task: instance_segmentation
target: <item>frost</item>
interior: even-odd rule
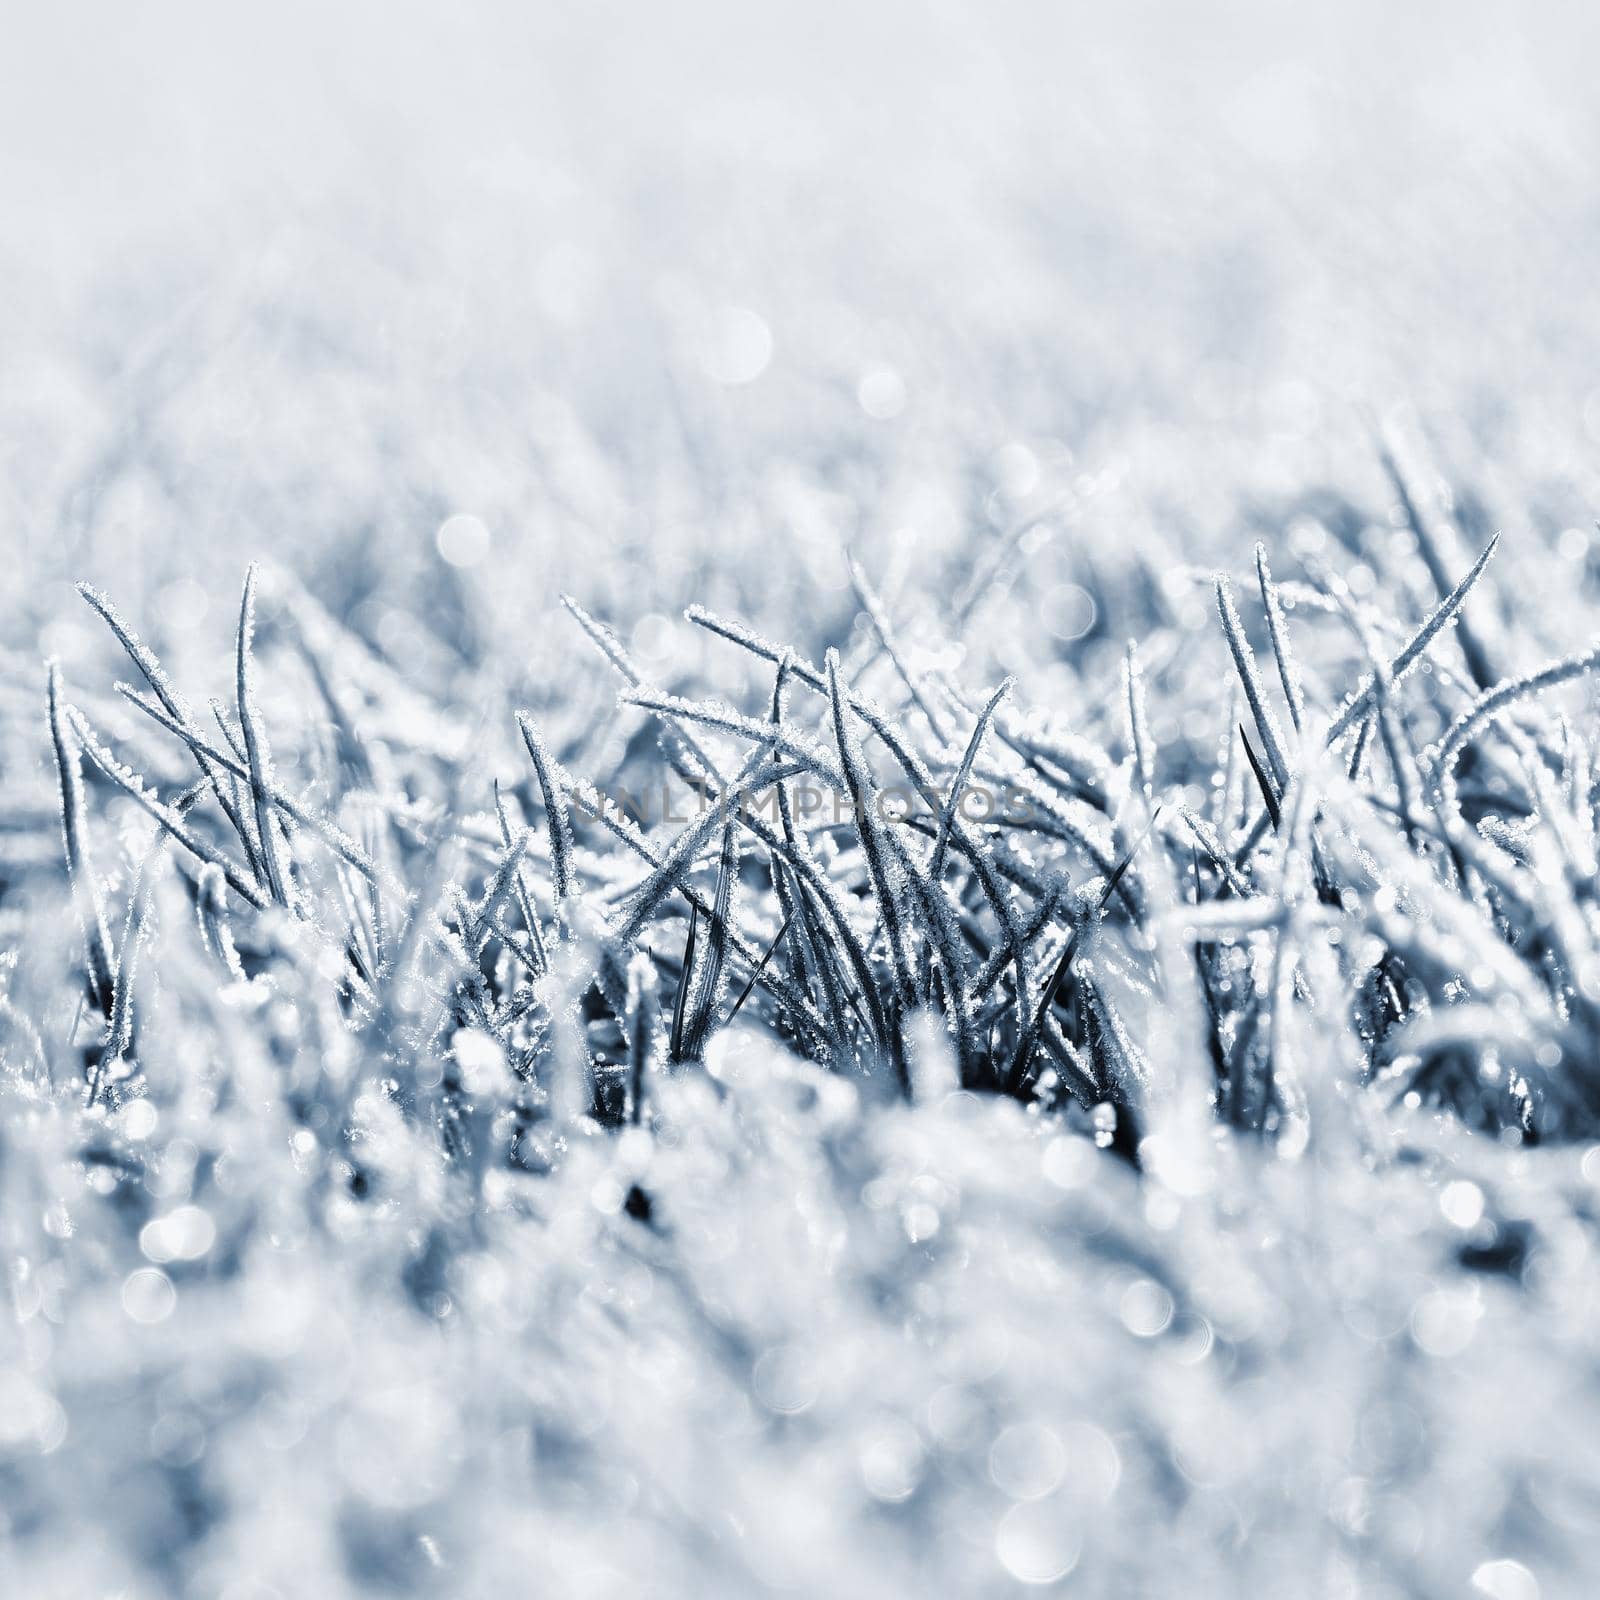
[[[936,25],[689,4],[613,25],[490,8],[467,30],[378,21],[277,19],[243,50],[219,16],[72,31],[41,7],[18,19],[9,140],[0,725],[0,1456],[5,1592],[23,1595],[1163,1595],[1587,1595],[1600,1591],[1585,1515],[1600,1483],[1593,1328],[1600,1297],[1600,803],[1596,695],[1594,172],[1580,37],[1521,27],[1513,60],[1469,13],[1376,30],[1362,0],[1307,42],[1291,17],[1196,52],[1203,15],[941,7]],[[322,72],[348,54],[402,116]]]

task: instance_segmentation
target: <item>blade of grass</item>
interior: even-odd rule
[[[404,889],[392,873],[381,872],[371,855],[335,822],[298,802],[280,786],[269,781],[268,798],[297,824],[315,834],[335,853],[374,887],[382,883],[394,892],[404,894]],[[124,698],[158,724],[183,740],[198,759],[212,763],[220,774],[248,781],[249,773],[243,761],[226,754],[174,719],[129,685],[119,684],[117,688]]]
[[[547,967],[548,961],[538,917],[519,862],[513,880],[513,888],[524,924],[528,932],[531,949],[535,957],[536,971],[542,971]],[[510,846],[512,837],[510,824],[504,799],[501,792],[499,780],[494,780],[495,809],[503,846]]]
[[[1442,597],[1451,594],[1447,562],[1436,530],[1428,518],[1422,514],[1394,451],[1387,446],[1380,446],[1380,460],[1396,494],[1430,576]],[[1463,612],[1457,623],[1457,637],[1469,670],[1480,690],[1488,690],[1498,676],[1491,664],[1485,647]]]
[[[85,947],[86,975],[90,998],[105,1018],[110,1018],[115,990],[115,966],[100,888],[89,855],[84,799],[78,753],[63,722],[60,669],[53,660],[48,666],[47,715],[58,775],[66,866],[71,893]]]
[[[192,729],[192,723],[186,706],[155,655],[126,624],[108,597],[101,591],[85,583],[76,585],[79,593],[108,626],[173,721],[186,729]],[[196,758],[202,772],[212,781],[220,804],[230,824],[249,851],[248,836],[241,814],[226,790],[198,753]]]
[[[712,912],[708,925],[706,947],[697,976],[697,984],[684,1033],[684,1051],[686,1059],[699,1060],[702,1056],[722,987],[734,890],[738,880],[739,858],[736,829],[730,819],[724,826]]]
[[[895,981],[894,991],[904,1003],[911,1003],[914,993],[904,942],[904,911],[899,899],[900,888],[890,867],[875,808],[877,792],[855,737],[848,725],[839,681],[837,652],[829,650],[826,659],[834,734],[853,811],[852,819],[871,878],[879,916],[883,924]]]
[[[690,901],[690,916],[669,1040],[669,1060],[675,1064],[684,1061],[685,1020],[688,1004],[688,995],[694,978],[699,916],[699,901]]]
[[[256,838],[268,891],[277,904],[294,909],[294,889],[275,834],[276,823],[269,792],[270,754],[265,728],[255,696],[253,650],[257,566],[252,562],[246,572],[239,614],[236,655],[237,708],[247,757],[250,790],[256,827]]]
[[[1297,735],[1303,731],[1304,717],[1304,697],[1297,666],[1290,647],[1282,604],[1267,563],[1265,546],[1259,542],[1255,546],[1256,571],[1270,638],[1292,724]]]
[[[1265,803],[1267,814],[1275,831],[1279,829],[1281,822],[1281,807],[1270,778],[1249,740],[1241,723],[1239,731],[1245,754]]]
[[[179,844],[200,860],[218,866],[230,888],[256,910],[266,910],[270,903],[255,884],[242,875],[237,866],[207,841],[194,833],[177,813],[145,788],[143,780],[100,744],[86,718],[74,708],[68,707],[68,717],[84,751],[104,774],[169,831]]]
[[[1275,796],[1280,794],[1288,778],[1289,768],[1280,731],[1266,698],[1252,648],[1243,630],[1227,579],[1219,575],[1215,581],[1215,596],[1226,639],[1243,689],[1266,754],[1267,770]]]
[[[1123,666],[1123,680],[1127,742],[1137,783],[1147,800],[1153,795],[1153,765],[1146,707],[1145,685],[1138,660],[1136,644],[1131,640],[1127,643]]]
[[[1495,534],[1470,570],[1431,613],[1407,644],[1392,660],[1389,668],[1391,684],[1398,684],[1427,650],[1431,643],[1460,611],[1498,547],[1501,535]],[[1370,678],[1363,683],[1335,717],[1324,737],[1325,744],[1331,746],[1350,728],[1357,718],[1370,711],[1374,697],[1374,682]]]
[[[785,917],[777,933],[769,944],[760,961],[750,975],[729,1013],[727,1021],[729,1025],[734,1021],[767,965],[787,934],[795,914],[792,909]]]
[[[558,780],[557,769],[529,713],[519,710],[516,720],[538,781],[544,804],[549,841],[554,909],[558,920],[563,916],[563,907],[574,886],[573,837],[565,798]]]
[[[1158,809],[1139,837],[1126,851],[1106,883],[1093,912],[1074,927],[1048,982],[1044,985],[1027,1027],[1019,1041],[1012,1061],[1009,1078],[1012,1085],[1023,1082],[1039,1034],[1080,945],[1083,931],[1090,921],[1102,914],[1123,875],[1154,827],[1159,813]]]

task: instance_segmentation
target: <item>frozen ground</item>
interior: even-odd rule
[[[1600,1586],[1600,924],[1594,664],[1600,583],[1597,32],[1586,7],[1349,6],[1317,19],[1266,5],[691,4],[296,6],[230,19],[201,4],[29,16],[0,76],[0,1261],[0,1590],[30,1597],[941,1595],[1588,1597]],[[762,808],[724,827],[692,791],[707,771],[750,777]],[[586,781],[644,811],[645,834],[579,806]],[[976,729],[966,812],[941,820]]]

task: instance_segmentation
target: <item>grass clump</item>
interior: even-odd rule
[[[559,695],[491,696],[473,727],[400,684],[391,664],[277,573],[245,577],[228,703],[208,733],[108,597],[83,591],[144,684],[77,695],[51,665],[35,743],[56,768],[60,861],[7,892],[46,932],[8,955],[3,1000],[6,1248],[36,1342],[10,1378],[16,1570],[45,1591],[100,1476],[131,1472],[136,1503],[82,1570],[160,1590],[244,1573],[322,1591],[485,1592],[520,1570],[564,1591],[589,1571],[663,1592],[815,1591],[842,1569],[862,1591],[1000,1593],[1081,1570],[1101,1592],[1154,1592],[1163,1570],[1273,1592],[1319,1592],[1341,1574],[1442,1593],[1513,1546],[1572,1578],[1586,1559],[1556,1513],[1507,1532],[1520,1472],[1575,1494],[1582,1462],[1518,1464],[1514,1419],[1558,1387],[1537,1361],[1515,1406],[1496,1363],[1562,1359],[1572,1325],[1553,1271],[1593,1278],[1574,1181],[1582,1145],[1600,1136],[1600,960],[1591,652],[1512,672],[1463,619],[1491,602],[1513,638],[1518,595],[1494,589],[1495,542],[1461,568],[1402,494],[1433,597],[1397,616],[1327,563],[1255,547],[1255,606],[1209,575],[1219,628],[1156,617],[1100,698],[1032,703],[1027,671],[977,683],[851,565],[862,625],[785,643],[697,606],[686,621],[726,650],[728,696],[699,671],[654,682],[610,626],[567,602],[620,692],[616,723],[586,724]],[[1458,1383],[1481,1398],[1465,1477],[1442,1434]],[[989,597],[979,581],[951,609],[952,633],[981,628]],[[277,1548],[269,1504],[309,1530],[295,1550]],[[1406,1548],[1377,1484],[1422,1528]]]

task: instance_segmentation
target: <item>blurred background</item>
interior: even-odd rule
[[[66,580],[98,581],[175,660],[225,638],[245,561],[280,562],[401,666],[499,637],[531,671],[575,636],[541,626],[564,587],[625,626],[645,662],[671,654],[677,608],[696,597],[806,641],[849,609],[843,547],[850,546],[888,594],[957,589],[985,546],[1043,517],[1029,605],[1038,638],[1071,643],[1118,566],[1245,560],[1251,539],[1286,526],[1324,483],[1381,517],[1386,494],[1371,435],[1397,419],[1422,438],[1443,472],[1470,476],[1496,525],[1586,552],[1600,417],[1594,296],[1599,14],[1585,6],[1172,4],[741,4],[290,3],[257,13],[178,0],[152,9],[70,4],[13,16],[0,76],[0,617],[19,659],[100,648]],[[1093,619],[1119,638],[1139,616]]]

